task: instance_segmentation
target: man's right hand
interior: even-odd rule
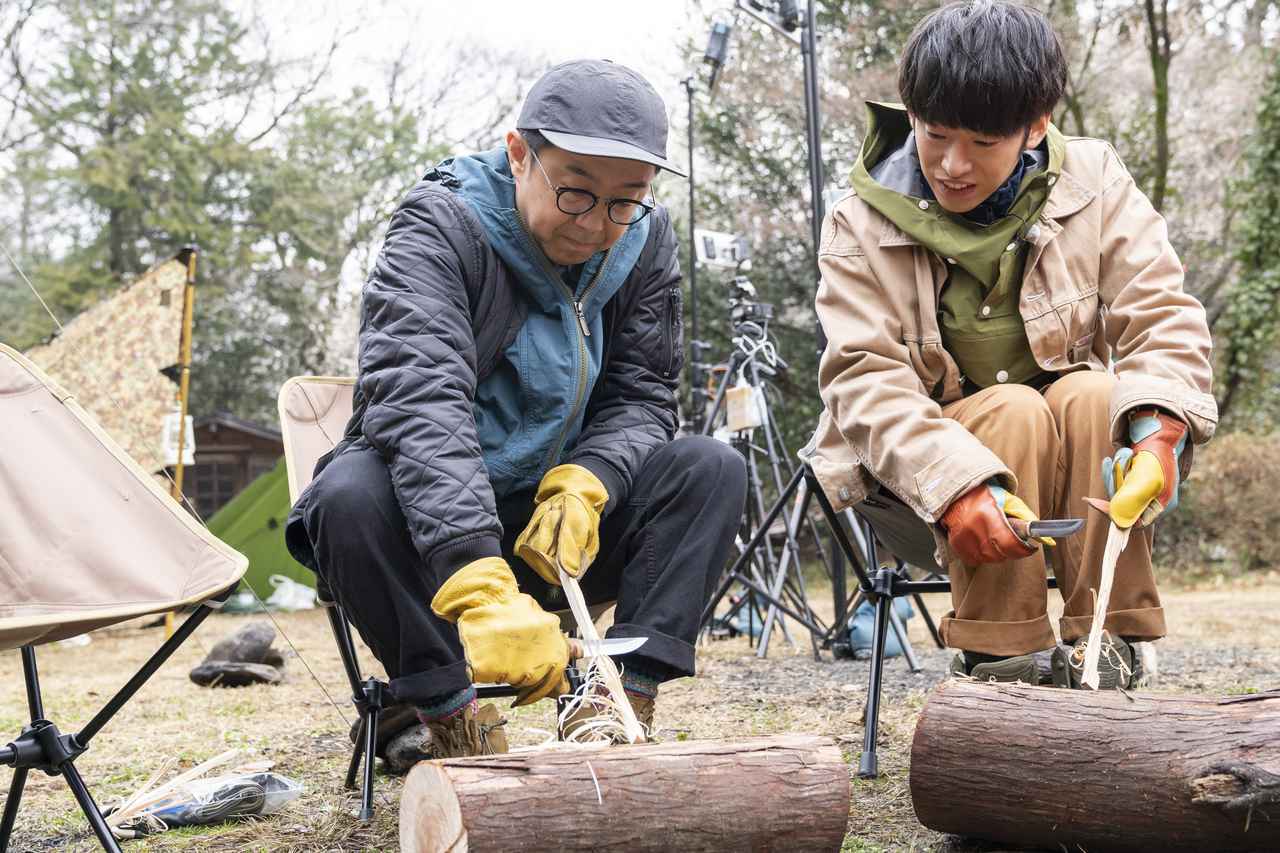
[[[497,556],[471,562],[456,572],[440,587],[430,604],[438,616],[456,624],[473,679],[482,683],[506,683],[519,689],[515,705],[522,705],[569,691],[564,673],[569,657],[569,647],[557,617],[544,611],[530,595],[520,593],[514,576],[506,561]]]
[[[1037,547],[1018,536],[1008,522],[1008,516],[1031,522],[1038,518],[1022,500],[999,485],[985,483],[971,489],[953,502],[940,519],[948,534],[949,545],[966,566],[975,566],[1023,558],[1035,553]],[[1053,540],[1046,538],[1046,544],[1054,544]]]

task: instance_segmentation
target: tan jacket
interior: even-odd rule
[[[1016,491],[1017,483],[1002,461],[957,422],[941,416],[941,405],[961,397],[960,370],[942,346],[936,311],[948,264],[850,192],[825,219],[819,257],[822,278],[815,307],[829,341],[819,367],[820,392],[825,405],[815,436],[802,452],[837,510],[861,501],[879,480],[927,521],[935,523],[955,497],[997,475]],[[1211,392],[1211,339],[1202,305],[1183,290],[1183,269],[1167,237],[1166,223],[1135,184],[1110,144],[1090,138],[1067,138],[1063,171],[1039,220],[1026,234],[1030,247],[1018,305],[1038,364],[1049,371],[1113,370],[1118,380],[1110,408],[1112,440],[1125,438],[1124,413],[1137,405],[1158,405],[1188,422],[1192,443],[1206,443],[1216,428],[1217,408]],[[1098,465],[1102,460],[1076,460],[1076,464]]]

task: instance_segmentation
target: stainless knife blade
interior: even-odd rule
[[[569,639],[572,659],[578,659],[589,656],[597,656],[602,655],[617,656],[636,651],[646,643],[647,637],[636,638],[614,638],[604,639],[596,643],[589,643],[584,640],[573,638]]]
[[[1016,535],[1029,542],[1045,537],[1056,538],[1069,536],[1079,531],[1084,525],[1084,519],[1050,519],[1028,522],[1014,518],[1008,518],[1009,523]]]

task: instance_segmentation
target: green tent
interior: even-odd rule
[[[284,526],[291,506],[285,463],[283,457],[272,470],[260,476],[209,519],[208,530],[249,558],[249,567],[243,579],[264,601],[274,590],[268,579],[273,574],[283,575],[310,587],[315,587],[315,575],[292,558],[285,547]]]

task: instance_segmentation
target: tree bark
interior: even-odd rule
[[[851,773],[832,739],[814,736],[787,735],[731,741],[698,741],[591,749],[560,747],[523,753],[421,762],[410,772],[401,795],[400,849],[424,853],[474,851],[839,851],[847,828]]]
[[[910,785],[914,807],[921,823],[936,831],[1040,848],[1100,851],[1280,851],[1280,692],[1224,698],[1080,691],[1012,685],[954,682],[942,686],[931,696],[918,721],[911,752]]]
[[[1155,156],[1150,196],[1152,204],[1157,211],[1162,211],[1165,200],[1170,156],[1170,143],[1168,129],[1169,85],[1169,70],[1172,54],[1172,42],[1168,19],[1168,0],[1153,0],[1144,0],[1149,55],[1153,76]]]

